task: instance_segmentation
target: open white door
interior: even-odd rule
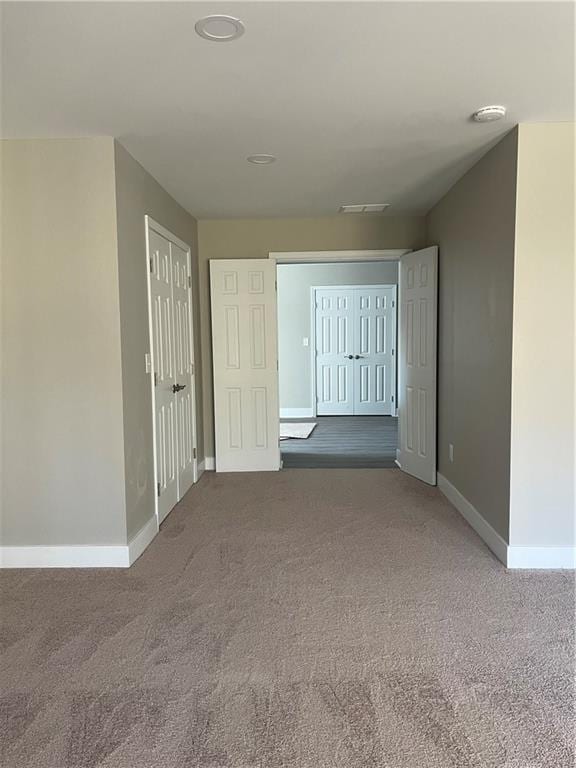
[[[400,258],[399,283],[399,312],[400,316],[399,347],[399,446],[397,453],[398,463],[402,470],[432,485],[436,484],[437,318],[438,247],[434,246],[406,254]]]
[[[220,472],[278,470],[280,466],[277,337],[276,262],[262,259],[228,259],[210,261],[215,428],[215,469]]]

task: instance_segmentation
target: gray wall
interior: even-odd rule
[[[270,251],[358,250],[371,249],[419,248],[426,244],[425,221],[423,216],[341,216],[306,218],[223,220],[202,220],[198,222],[203,377],[205,452],[207,456],[214,456],[213,406],[209,276],[208,263],[210,259],[231,258],[267,258]]]
[[[69,140],[15,140],[2,142],[2,357],[2,481],[1,538],[4,545],[126,544],[120,342],[113,139],[89,139]]]
[[[427,218],[428,244],[439,244],[438,468],[505,540],[509,540],[511,385],[513,298],[516,199],[517,134],[515,129],[480,160],[431,211]],[[454,444],[454,462],[448,460],[448,443]]]
[[[123,147],[115,142],[115,154],[121,342],[124,439],[126,482],[127,536],[132,537],[154,514],[154,481],[151,396],[149,375],[145,373],[144,362],[145,353],[150,351],[147,302],[145,229],[144,218],[146,213],[191,247],[192,261],[194,315],[194,341],[196,365],[196,401],[199,459],[203,459],[202,398],[202,377],[201,373],[199,292],[196,220],[168,195],[147,171],[133,159]]]
[[[312,389],[312,365],[311,350],[313,346],[312,332],[311,287],[316,286],[339,285],[360,285],[397,284],[398,274],[398,262],[351,263],[325,264],[286,264],[278,266],[279,373],[280,409],[312,409],[314,404]],[[310,346],[306,349],[303,345],[304,336],[309,339]]]

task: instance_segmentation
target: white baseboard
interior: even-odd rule
[[[293,418],[315,418],[312,408],[280,408],[280,418],[286,419]]]
[[[215,470],[215,457],[210,457],[206,456],[204,460],[204,467],[206,471],[211,471]]]
[[[438,472],[437,477],[438,488],[455,507],[484,541],[500,561],[509,569],[567,569],[576,567],[576,547],[521,547],[509,545],[482,516],[470,502],[442,475]]]
[[[203,459],[202,461],[198,462],[197,467],[197,479],[198,481],[206,469],[205,464],[205,460]]]
[[[14,546],[0,547],[0,568],[128,568],[143,552],[157,534],[158,528],[156,516],[153,516],[126,545],[78,546]]]
[[[508,554],[507,567],[513,569],[576,569],[576,547],[536,547],[508,546]]]
[[[128,551],[128,565],[132,565],[150,544],[157,534],[159,529],[157,517],[155,515],[147,521],[147,522],[129,542],[127,547]]]
[[[507,554],[508,544],[482,516],[470,502],[441,474],[437,472],[437,484],[439,489],[461,514],[484,541],[500,561],[507,566]]]

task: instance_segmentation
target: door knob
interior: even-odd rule
[[[354,356],[350,354],[348,355],[344,355],[345,358],[352,360]]]
[[[354,359],[359,359],[365,357],[362,355],[356,355],[355,354]]]
[[[174,384],[172,387],[173,394],[174,393],[176,393],[182,390],[186,387],[186,385]]]

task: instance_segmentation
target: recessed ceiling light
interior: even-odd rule
[[[217,14],[207,16],[199,20],[195,25],[195,29],[198,35],[210,41],[225,42],[239,38],[245,31],[244,24],[237,18],[230,16]]]
[[[487,106],[480,109],[473,113],[472,119],[477,122],[489,122],[501,119],[506,115],[506,109],[504,106],[496,105]]]
[[[377,204],[362,204],[342,205],[339,210],[340,213],[349,214],[372,213],[381,213],[391,205],[387,203],[379,203]]]
[[[263,165],[270,164],[276,161],[277,158],[271,154],[254,154],[247,157],[247,161],[253,164],[259,165]]]

